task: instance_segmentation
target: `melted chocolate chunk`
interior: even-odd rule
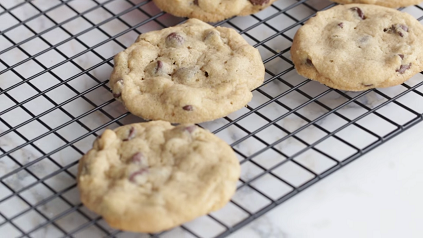
[[[148,169],[143,168],[133,173],[129,176],[129,180],[132,182],[135,182],[135,177],[144,173],[148,172]]]
[[[190,133],[192,133],[194,131],[196,131],[194,130],[198,127],[194,125],[190,125],[190,126],[185,127],[185,130]]]
[[[144,158],[143,154],[141,152],[137,152],[139,153],[134,154],[131,159],[131,162],[134,163],[141,163],[141,162]]]
[[[193,106],[191,105],[185,105],[187,106],[182,107],[183,110],[188,111],[193,111]]]
[[[402,54],[398,54],[399,57],[403,60],[404,59],[404,55]]]
[[[195,81],[196,77],[195,76],[198,71],[198,68],[196,67],[191,67],[185,68],[187,67],[182,67],[174,72],[172,75],[173,80],[184,83],[185,84],[189,84]]]
[[[128,133],[128,137],[125,139],[122,140],[124,141],[128,141],[132,139],[135,135],[135,128],[133,127],[131,127]]]
[[[84,164],[82,170],[82,174],[88,174],[89,173],[89,169],[87,164]]]
[[[404,37],[404,33],[401,31],[408,32],[408,26],[401,24],[396,24],[392,25],[390,28],[386,28],[385,27],[384,32],[391,33],[397,33],[400,37]]]
[[[344,26],[343,22],[342,22],[337,25],[341,28],[345,27]]]
[[[113,93],[113,97],[116,99],[120,98],[121,97],[121,93],[116,93],[118,94]]]
[[[411,67],[411,63],[407,65],[401,65],[399,69],[398,69],[395,71],[401,74],[404,74],[406,70],[410,69]]]
[[[206,41],[212,38],[212,36],[213,36],[217,33],[213,30],[211,30],[207,33],[206,34],[204,38],[204,41]]]
[[[398,26],[405,31],[408,32],[408,26],[401,24]]]
[[[313,66],[312,60],[311,59],[307,59],[306,62],[307,65]]]
[[[157,65],[155,69],[155,74],[161,73],[159,72],[162,71],[163,66],[163,62],[161,61],[157,61]]]
[[[372,37],[373,36],[368,35],[364,35],[364,36],[360,38],[359,42],[363,44],[368,43]]]
[[[358,7],[355,7],[351,8],[351,10],[357,12],[358,18],[359,16],[362,20],[366,19],[366,18],[363,11],[359,8]]]
[[[254,5],[263,5],[268,4],[270,0],[250,0],[250,2]]]
[[[171,33],[166,37],[166,45],[170,47],[177,47],[183,45],[184,41],[184,37],[179,34],[175,32]]]

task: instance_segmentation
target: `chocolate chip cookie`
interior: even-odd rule
[[[330,87],[343,90],[358,91],[379,87],[388,87],[400,84],[419,72],[423,70],[423,26],[414,18],[410,15],[393,9],[379,6],[362,4],[350,4],[348,5],[340,5],[319,13],[298,30],[295,36],[291,50],[292,59],[299,74],[322,83]]]
[[[154,0],[154,3],[162,10],[179,17],[183,17],[196,18],[208,22],[216,22],[235,16],[243,16],[255,13],[271,5],[275,0],[181,0],[177,1],[171,0]]]
[[[377,5],[394,8],[404,7],[413,5],[418,4],[422,2],[422,0],[331,0],[331,1],[344,4],[359,3],[370,4]]]
[[[140,35],[132,46],[114,57],[115,66],[110,80],[110,84],[115,98],[123,102],[126,108],[135,115],[150,120],[163,120],[175,123],[196,123],[213,120],[224,116],[245,106],[252,98],[251,90],[261,85],[264,79],[264,66],[258,50],[249,45],[235,30],[223,27],[215,27],[196,19],[190,19],[184,24]]]
[[[186,125],[172,126],[169,122],[159,121],[128,125],[112,130],[107,130],[94,142],[93,147],[79,162],[78,173],[78,186],[83,204],[90,209],[101,215],[110,226],[119,229],[135,232],[159,232],[171,228],[220,208],[228,202],[235,191],[240,172],[240,165],[234,152],[226,143],[211,133],[194,125]]]

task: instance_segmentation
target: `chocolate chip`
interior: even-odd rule
[[[401,73],[399,74],[404,74],[406,70],[410,69],[411,67],[411,63],[407,65],[401,65],[399,69],[398,69],[395,71]]]
[[[137,152],[139,153],[134,154],[131,159],[131,162],[134,163],[141,163],[141,162],[144,158],[143,154],[141,152]]]
[[[343,22],[342,22],[337,25],[341,28],[343,28],[344,25]]]
[[[148,169],[144,168],[141,169],[133,173],[129,176],[129,180],[132,182],[135,182],[135,177],[144,173],[148,172]]]
[[[401,31],[408,32],[408,26],[401,24],[396,24],[392,25],[390,28],[386,28],[385,27],[384,32],[391,33],[397,33],[400,37],[404,37],[404,33]]]
[[[193,111],[193,106],[191,105],[185,105],[187,106],[182,107],[183,110],[188,111]]]
[[[373,36],[368,35],[364,35],[364,36],[360,38],[359,42],[363,44],[367,43],[368,42],[369,42],[372,37]]]
[[[161,61],[157,61],[157,65],[155,69],[155,74],[157,74],[162,70],[163,66],[163,62]]]
[[[362,83],[362,85],[366,87],[370,87],[374,85],[372,84],[368,84]]]
[[[408,32],[408,26],[401,24],[399,24],[395,26],[396,31],[398,32],[398,36],[399,35],[402,37],[404,37],[404,33],[403,33],[399,30],[402,30],[406,32]]]
[[[118,94],[114,93],[113,92],[113,96],[116,100],[117,99],[121,97],[121,93],[116,93]]]
[[[408,26],[401,24],[398,26],[405,31],[408,32]]]
[[[206,31],[205,31],[203,35],[203,41],[208,44],[221,44],[223,43],[222,39],[220,35],[220,32],[215,29],[210,29]]]
[[[398,54],[399,57],[403,60],[404,59],[404,55],[402,54]]]
[[[190,133],[191,133],[198,127],[194,125],[190,125],[190,126],[185,127],[185,130]]]
[[[358,15],[358,18],[359,16],[362,20],[366,19],[366,18],[363,11],[359,8],[358,7],[354,7],[350,9],[353,11],[356,11]]]
[[[191,67],[184,67],[180,68],[173,73],[172,75],[172,79],[183,84],[190,84],[194,82],[199,77],[196,77],[197,72],[199,71],[199,67],[195,66]]]
[[[128,141],[132,139],[135,135],[135,128],[133,127],[131,127],[129,131],[128,135],[126,139],[123,139],[123,141]]]
[[[179,34],[175,32],[171,33],[166,37],[166,45],[170,47],[177,47],[183,45],[184,41],[184,37]]]
[[[211,37],[212,39],[212,36],[216,34],[214,30],[211,30],[207,32],[204,38],[204,41],[206,41],[210,39]]]
[[[205,73],[205,77],[209,77],[209,74],[206,70]]]
[[[82,168],[82,174],[88,174],[89,173],[89,169],[87,164],[84,164]]]
[[[122,80],[124,79],[118,79],[120,80],[116,81],[117,86],[121,89],[123,88],[124,81]]]
[[[195,0],[193,1],[194,5],[200,6],[199,5],[199,0]]]
[[[313,66],[312,60],[311,59],[307,59],[306,62],[307,65]]]
[[[250,2],[254,5],[263,5],[268,4],[270,0],[250,0]]]

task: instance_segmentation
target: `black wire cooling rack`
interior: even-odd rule
[[[111,229],[100,217],[83,207],[79,200],[75,178],[78,160],[91,146],[92,141],[106,128],[112,128],[141,120],[126,112],[122,105],[114,100],[107,83],[113,67],[112,56],[132,44],[139,34],[177,24],[185,20],[160,12],[151,1],[135,0],[80,0],[42,1],[2,0],[0,6],[0,232],[4,237],[130,237],[135,235]],[[161,234],[145,234],[146,237],[225,237],[359,157],[422,120],[423,107],[422,74],[417,75],[400,86],[354,93],[331,89],[297,75],[288,54],[293,36],[298,28],[317,11],[334,6],[328,1],[320,0],[310,1],[280,0],[265,10],[252,16],[232,18],[215,24],[234,28],[240,32],[247,41],[259,49],[266,66],[266,79],[264,84],[254,91],[254,100],[243,109],[219,120],[200,124],[229,143],[237,154],[242,166],[242,173],[237,192],[229,204],[222,209]],[[421,5],[403,9],[422,21],[423,9]]]

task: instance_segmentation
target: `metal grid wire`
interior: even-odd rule
[[[86,209],[79,201],[75,178],[77,161],[91,146],[92,141],[106,128],[113,128],[141,120],[127,113],[122,105],[113,99],[107,84],[113,65],[113,55],[128,47],[140,33],[172,26],[185,20],[159,11],[151,1],[135,0],[103,0],[17,1],[7,0],[0,3],[0,221],[0,233],[12,237],[134,237],[130,234],[112,229],[97,215]],[[355,93],[331,89],[297,75],[288,54],[293,36],[298,28],[317,11],[334,6],[330,1],[316,0],[280,0],[265,10],[252,16],[232,18],[215,24],[237,29],[246,40],[260,51],[266,67],[266,79],[263,85],[254,91],[254,100],[244,108],[224,118],[199,125],[210,130],[229,143],[237,154],[242,166],[242,173],[236,194],[226,207],[169,231],[159,234],[144,234],[155,237],[225,237],[359,157],[422,120],[423,106],[422,74],[417,75],[402,85],[387,89],[378,89]],[[421,5],[403,9],[422,21],[423,9]]]

